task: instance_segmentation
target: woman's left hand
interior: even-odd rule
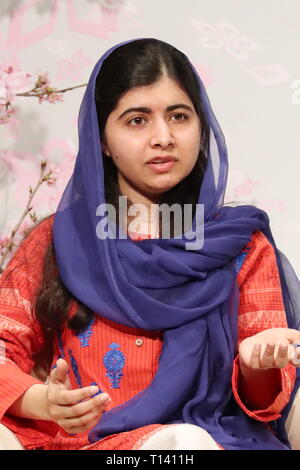
[[[257,369],[283,368],[290,363],[300,368],[300,348],[295,348],[292,344],[300,344],[300,331],[287,328],[272,328],[263,331],[253,336],[246,338],[240,343],[239,350],[239,358],[240,364],[252,369]]]

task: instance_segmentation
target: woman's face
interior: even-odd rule
[[[176,81],[164,75],[160,80],[148,86],[135,87],[124,94],[120,99],[116,107],[110,114],[105,126],[102,146],[107,158],[112,158],[118,172],[118,181],[121,193],[136,203],[158,202],[163,194],[174,187],[188,175],[194,167],[200,151],[201,130],[200,121],[192,102],[189,97],[178,85]],[[173,163],[149,164],[149,159],[167,157],[173,159]]]

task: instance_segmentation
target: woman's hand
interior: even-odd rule
[[[299,367],[300,363],[297,352],[298,350],[300,355],[300,348],[295,348],[293,344],[300,344],[300,332],[297,330],[286,328],[272,328],[263,331],[251,337],[247,338],[240,343],[239,350],[239,360],[242,368],[244,367],[257,370],[262,369],[279,368],[283,368],[290,363]]]
[[[57,367],[52,370],[49,379],[47,391],[47,413],[50,420],[55,422],[60,426],[68,433],[73,434],[85,432],[95,426],[101,417],[106,407],[112,399],[105,393],[100,394],[92,398],[90,397],[99,391],[98,387],[93,386],[71,390],[71,386],[68,377],[68,364],[64,359],[60,358],[56,363]]]

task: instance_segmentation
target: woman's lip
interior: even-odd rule
[[[150,163],[146,164],[155,172],[158,173],[163,173],[169,171],[173,166],[173,165],[177,162],[173,160],[172,162],[170,159],[170,161],[163,163]]]
[[[173,156],[161,156],[157,155],[147,162],[148,164],[153,163],[156,161],[164,162],[165,163],[171,161],[177,161],[177,158]]]

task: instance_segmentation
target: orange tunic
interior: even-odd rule
[[[93,444],[88,442],[88,432],[71,436],[55,423],[47,421],[19,418],[6,414],[7,409],[34,383],[44,383],[35,377],[33,371],[35,359],[46,343],[40,326],[32,314],[32,303],[41,281],[43,262],[46,249],[52,238],[53,216],[45,220],[34,229],[15,254],[0,279],[0,421],[14,432],[27,449],[116,449],[127,450],[138,449],[154,432],[163,427],[163,423],[152,424],[135,430],[108,436]],[[56,339],[52,367],[59,356],[65,358],[70,368],[69,375],[72,388],[84,387],[96,383],[102,391],[108,393],[112,399],[107,410],[122,404],[147,387],[155,376],[162,348],[163,334],[159,331],[149,331],[123,326],[96,314],[86,330],[78,335],[66,328]],[[237,260],[238,280],[240,291],[239,326],[239,341],[267,328],[287,327],[274,249],[261,232],[256,232]],[[233,394],[240,407],[252,418],[265,422],[275,420],[288,402],[293,388],[295,377],[295,367],[290,365],[281,370],[281,390],[272,404],[266,410],[249,410],[239,395],[239,364],[237,356],[233,364],[232,381]],[[116,377],[110,373],[107,358],[116,350],[123,359],[122,367]],[[76,310],[75,299],[68,313],[70,317]]]

